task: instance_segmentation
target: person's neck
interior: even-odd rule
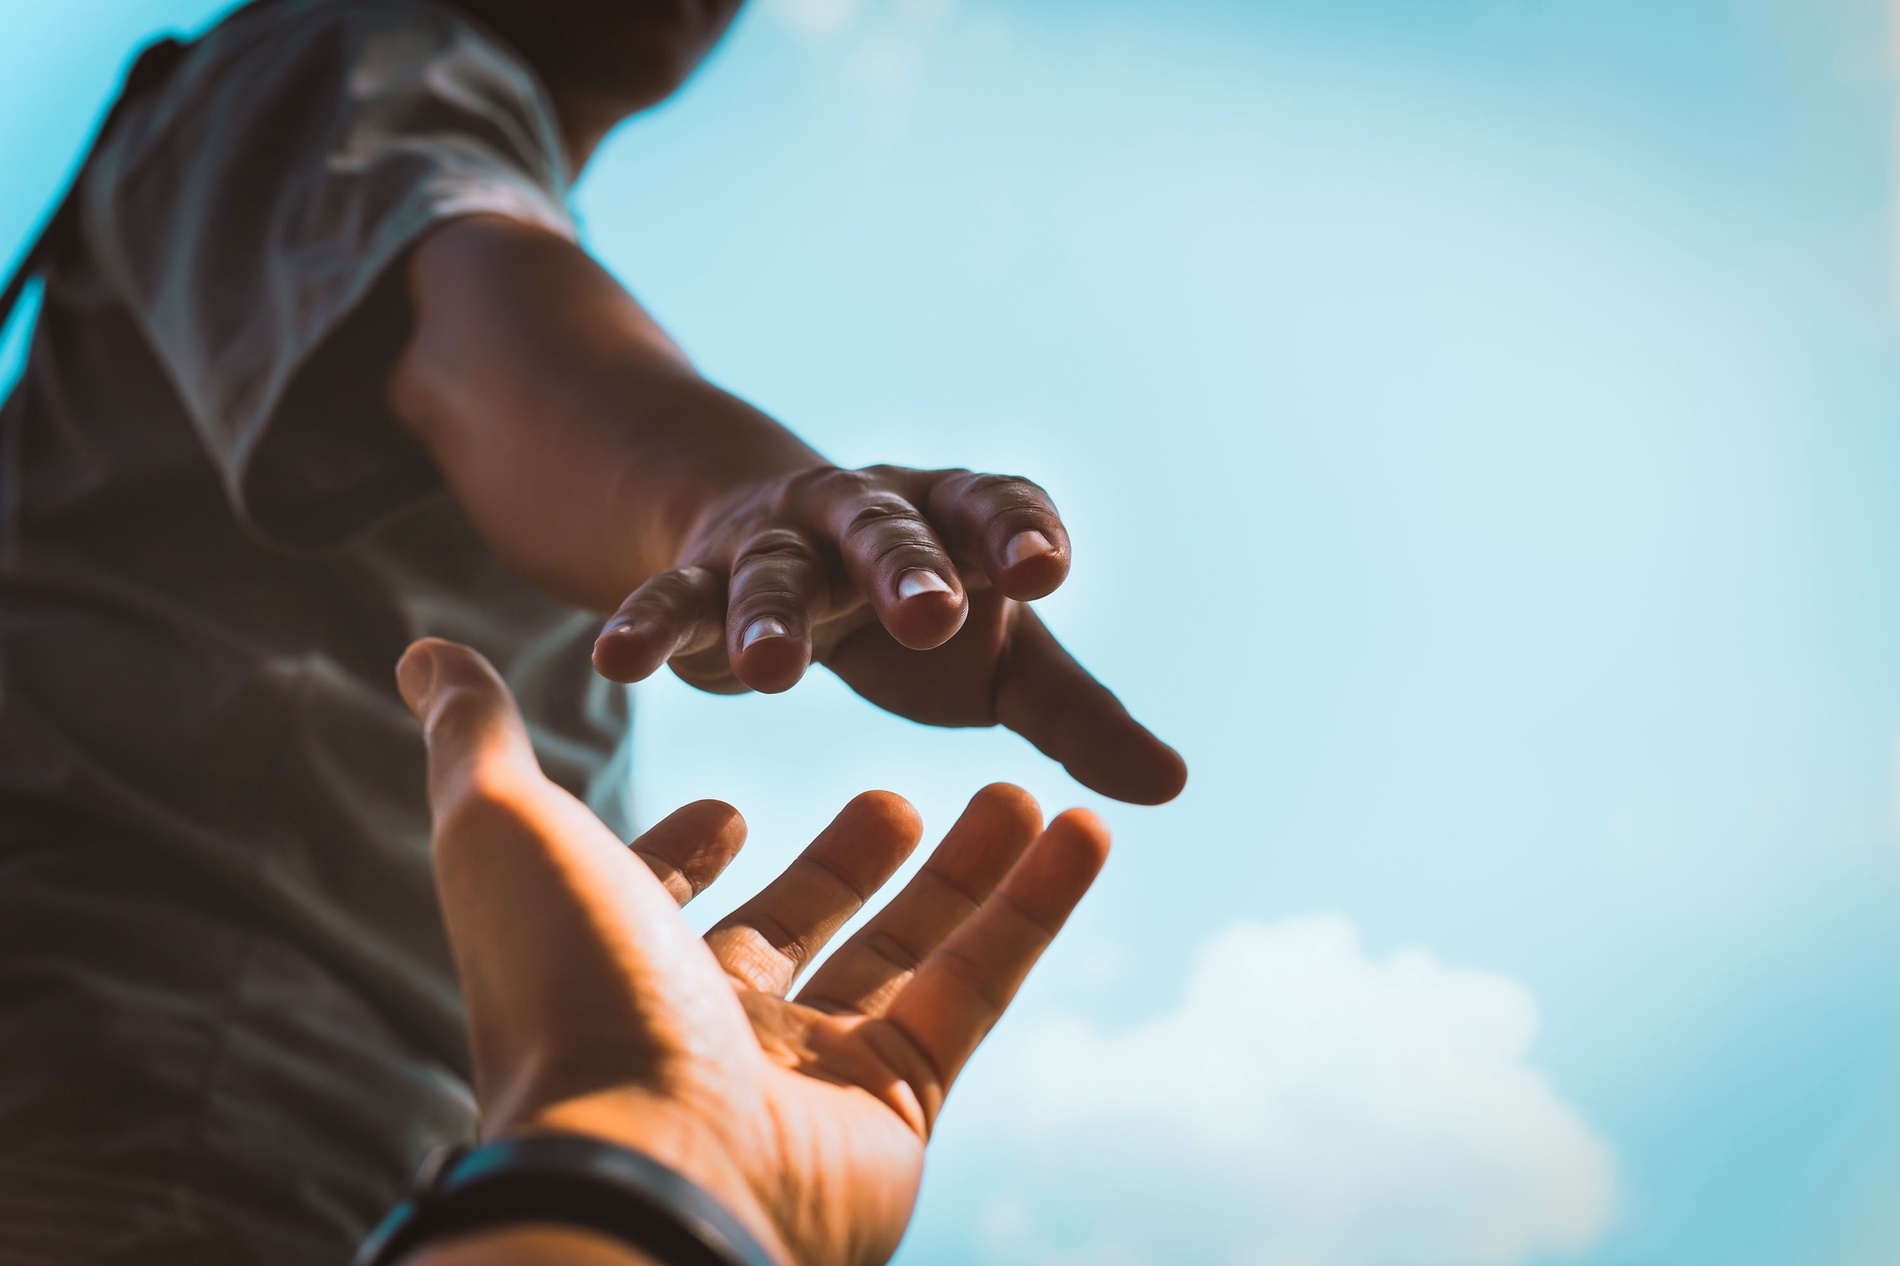
[[[621,101],[608,99],[597,93],[550,88],[554,101],[560,134],[570,179],[577,180],[608,134],[635,111]]]

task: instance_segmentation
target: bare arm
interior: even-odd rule
[[[424,443],[491,548],[526,578],[566,601],[606,614],[649,577],[672,566],[699,517],[712,504],[761,479],[826,464],[822,457],[769,417],[700,377],[668,337],[612,277],[577,246],[545,230],[500,219],[474,218],[451,223],[424,240],[411,259],[410,282],[418,326],[390,386],[397,414]]]
[[[427,449],[487,545],[521,576],[558,597],[611,616],[595,649],[595,667],[615,681],[639,681],[669,663],[683,679],[710,691],[787,690],[817,660],[878,706],[931,725],[1012,727],[1098,792],[1148,804],[1173,798],[1185,781],[1185,765],[1068,655],[1027,605],[1063,583],[1072,560],[1068,532],[1044,491],[1024,478],[888,466],[840,470],[768,416],[702,378],[636,301],[578,246],[544,229],[479,216],[448,224],[422,241],[407,274],[417,325],[389,384],[393,408]]]

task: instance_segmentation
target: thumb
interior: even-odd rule
[[[510,691],[491,664],[471,648],[437,638],[426,638],[411,644],[397,665],[396,677],[403,699],[421,723],[428,749],[428,776],[431,805],[439,819],[452,802],[482,782],[541,776],[526,729]]]
[[[411,646],[397,667],[398,687],[427,736],[435,870],[443,917],[466,1000],[477,1095],[489,1129],[505,1128],[555,1101],[655,1076],[655,1070],[690,1053],[685,1037],[736,1050],[748,1030],[731,991],[705,947],[680,918],[675,897],[586,806],[542,775],[519,713],[502,679],[481,655],[455,643],[428,638]]]
[[[468,647],[431,637],[411,644],[397,666],[397,684],[406,703],[422,723],[428,745],[430,800],[438,821],[451,816],[457,807],[499,785],[536,790],[548,796],[565,796],[542,777],[525,726],[510,692],[490,663]],[[675,811],[633,842],[631,848],[682,906],[710,884],[734,858],[745,841],[746,825],[736,809],[719,801],[700,801]]]

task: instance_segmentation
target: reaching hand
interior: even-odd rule
[[[921,827],[910,805],[888,792],[860,795],[779,878],[698,940],[675,909],[713,879],[742,843],[744,826],[730,807],[705,801],[676,812],[628,848],[577,801],[542,777],[513,703],[493,669],[467,648],[430,640],[413,646],[398,670],[403,693],[428,734],[437,880],[466,1000],[485,1136],[547,1129],[582,1130],[647,1152],[710,1190],[788,1263],[883,1263],[902,1237],[918,1188],[925,1144],[951,1084],[1106,860],[1107,834],[1094,816],[1072,810],[1042,830],[1038,808],[1021,789],[999,785],[980,792],[920,873],[790,999],[799,972],[917,845]]]
[[[595,649],[595,666],[614,681],[639,681],[669,661],[682,680],[711,691],[783,691],[796,683],[814,660],[826,663],[865,698],[910,719],[946,726],[1008,725],[1062,764],[1083,784],[1118,799],[1157,804],[1178,794],[1187,776],[1179,756],[1132,719],[1117,699],[1074,661],[1026,605],[1060,586],[1070,566],[1070,539],[1046,493],[1026,480],[959,471],[817,467],[753,484],[703,517],[674,568],[641,584],[608,622]]]

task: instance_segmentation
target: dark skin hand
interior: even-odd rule
[[[866,699],[907,718],[942,726],[1008,725],[1094,790],[1128,802],[1161,803],[1180,793],[1187,773],[1179,756],[1144,728],[1060,646],[1027,604],[1060,586],[1071,566],[1071,540],[1047,494],[1024,478],[899,468],[838,469],[766,415],[700,377],[661,329],[610,275],[570,241],[541,228],[480,216],[451,223],[424,239],[407,270],[417,326],[390,382],[394,410],[430,452],[474,525],[502,561],[555,596],[611,615],[595,649],[596,669],[615,681],[637,682],[669,663],[683,680],[715,692],[788,690],[814,662],[826,664]]]

